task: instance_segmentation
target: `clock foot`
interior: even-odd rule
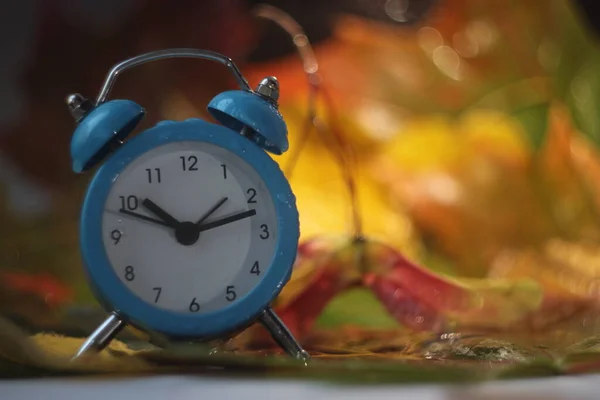
[[[117,315],[113,313],[90,335],[79,349],[76,355],[71,359],[76,359],[86,354],[99,352],[105,348],[112,340],[125,326],[125,322]]]
[[[268,306],[260,315],[258,319],[264,327],[268,330],[275,341],[291,356],[306,363],[310,358],[309,354],[301,346],[275,312]]]

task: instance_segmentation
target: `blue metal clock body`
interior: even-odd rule
[[[247,324],[275,298],[289,278],[296,255],[299,235],[298,214],[294,196],[287,181],[276,162],[259,146],[233,130],[198,119],[191,119],[181,122],[165,121],[133,138],[114,153],[97,171],[89,187],[84,202],[81,221],[81,249],[87,275],[96,295],[106,308],[112,309],[135,325],[163,333],[172,337],[195,338],[214,337],[235,330]],[[178,313],[158,308],[138,298],[117,276],[106,255],[102,232],[102,215],[107,197],[113,183],[130,162],[156,147],[178,141],[197,141],[217,145],[230,151],[246,161],[261,177],[266,184],[277,212],[278,232],[276,250],[270,266],[258,285],[253,288],[247,295],[226,307],[217,311],[203,314]]]

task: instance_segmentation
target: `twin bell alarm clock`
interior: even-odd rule
[[[278,110],[279,87],[275,77],[266,77],[253,91],[231,59],[215,52],[193,49],[168,49],[144,54],[119,63],[110,70],[95,103],[78,94],[69,95],[66,103],[77,124],[71,142],[72,169],[79,174],[99,166],[85,195],[80,224],[80,247],[89,283],[98,300],[110,315],[87,339],[74,357],[103,350],[127,323],[144,331],[157,333],[172,340],[196,341],[226,337],[258,321],[267,328],[277,343],[290,355],[305,361],[309,357],[269,305],[290,278],[299,240],[299,222],[295,199],[288,182],[277,165],[267,153],[280,154],[288,149],[287,127]],[[219,93],[207,106],[218,125],[197,118],[180,121],[163,121],[127,140],[146,112],[141,106],[130,100],[106,100],[116,80],[122,72],[145,63],[170,58],[195,58],[219,62],[231,71],[241,89]]]

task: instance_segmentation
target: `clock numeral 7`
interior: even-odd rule
[[[153,290],[156,291],[156,295],[154,303],[157,303],[160,297],[162,290],[162,288],[160,287],[154,287]]]
[[[156,168],[152,169],[153,168],[148,168],[144,170],[146,170],[148,179],[148,183],[161,183],[161,172],[160,168]]]

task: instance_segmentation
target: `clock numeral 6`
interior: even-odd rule
[[[125,268],[125,279],[128,281],[132,281],[135,279],[135,275],[133,266],[130,265]]]
[[[264,240],[269,238],[270,234],[268,230],[268,226],[266,224],[262,224],[261,227],[262,233],[261,231],[260,238]]]
[[[235,287],[233,286],[227,286],[226,293],[226,299],[231,302],[237,298],[237,295],[235,291],[234,292]]]
[[[259,262],[257,261],[255,261],[250,271],[251,274],[260,275]]]
[[[193,312],[197,312],[200,310],[200,306],[196,301],[196,297],[195,299],[194,297],[189,306],[189,311]]]

